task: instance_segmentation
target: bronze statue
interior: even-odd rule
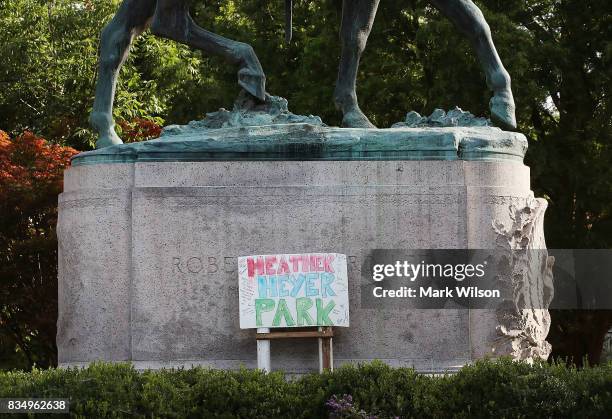
[[[102,31],[101,38],[100,59],[95,101],[90,121],[99,134],[98,149],[122,142],[115,132],[112,111],[117,79],[120,68],[126,58],[133,39],[149,27],[154,34],[197,48],[209,54],[221,56],[238,67],[238,84],[248,92],[263,101],[265,97],[265,75],[253,48],[248,44],[231,40],[203,29],[195,23],[189,13],[188,0],[124,0],[114,18]],[[485,73],[488,87],[494,92],[490,102],[491,120],[503,128],[516,129],[515,110],[509,75],[503,66],[494,46],[489,28],[479,8],[470,0],[431,0],[432,4],[451,20],[460,31],[470,39]],[[342,23],[340,33],[342,46],[340,63],[334,98],[337,108],[343,112],[342,127],[375,128],[359,108],[356,92],[356,79],[359,62],[373,24],[380,0],[343,0]],[[287,39],[291,38],[291,18],[292,0],[286,0]]]

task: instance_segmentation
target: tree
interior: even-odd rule
[[[92,106],[97,68],[99,35],[102,28],[112,17],[120,1],[86,0],[57,0],[50,2],[35,0],[0,1],[0,117],[0,127],[14,135],[29,130],[53,141],[70,145],[82,150],[92,149],[95,139],[87,121]],[[161,126],[170,99],[180,95],[193,80],[200,76],[197,70],[198,58],[187,47],[154,38],[147,34],[134,45],[133,53],[123,69],[116,98],[115,119],[132,124],[134,119],[147,119]]]
[[[57,196],[62,190],[63,170],[68,166],[70,157],[77,153],[74,149],[51,144],[29,132],[10,140],[7,134],[0,130],[0,221],[0,350],[2,354],[0,367],[12,367],[31,368],[34,364],[43,367],[55,364],[56,354],[55,340],[57,311],[57,242],[55,233],[57,216]]]
[[[612,90],[612,4],[605,0],[591,0],[587,2],[575,0],[527,1],[527,3],[490,1],[485,2],[506,15],[517,28],[528,34],[528,45],[514,44],[515,54],[525,52],[531,81],[546,97],[518,93],[519,100],[527,103],[530,109],[522,119],[522,129],[530,138],[530,150],[526,163],[531,167],[534,191],[549,200],[545,228],[548,247],[556,248],[612,248],[612,104],[610,94]],[[558,311],[551,312],[553,321],[549,338],[553,348],[553,357],[566,358],[580,365],[586,355],[591,363],[599,363],[604,335],[612,326],[612,311]]]

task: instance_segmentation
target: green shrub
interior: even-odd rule
[[[456,374],[444,376],[424,376],[408,368],[391,368],[380,362],[339,368],[334,372],[307,375],[299,379],[287,380],[281,372],[267,374],[253,370],[224,371],[199,368],[139,372],[127,364],[95,363],[84,369],[55,369],[0,373],[0,397],[67,397],[71,399],[70,412],[73,417],[111,418],[116,417],[210,418],[327,418],[335,402],[348,403],[349,407],[333,417],[420,418],[486,418],[606,418],[612,411],[612,363],[598,367],[579,369],[543,363],[531,365],[503,359],[495,361],[480,361],[464,368]]]

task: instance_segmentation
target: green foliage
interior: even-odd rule
[[[314,374],[287,381],[281,372],[266,374],[255,370],[223,371],[198,368],[186,370],[137,371],[127,364],[94,364],[84,369],[55,369],[0,373],[0,397],[69,397],[71,415],[81,417],[159,417],[170,418],[205,417],[234,418],[326,418],[330,412],[325,403],[335,395],[350,395],[356,411],[360,409],[376,418],[438,418],[445,417],[468,418],[476,417],[569,418],[578,417],[605,418],[612,407],[612,364],[579,370],[560,365],[535,364],[531,365],[504,360],[480,361],[451,376],[424,376],[406,368],[391,368],[380,362],[355,366],[345,366],[332,373]],[[342,417],[366,417],[358,414]]]
[[[15,134],[30,130],[47,138],[83,149],[90,148],[96,140],[88,127],[87,118],[92,106],[97,67],[99,34],[104,24],[110,21],[120,1],[90,0],[86,1],[58,0],[51,2],[36,0],[0,1],[0,106],[0,127]],[[186,89],[191,81],[198,78],[197,66],[199,62],[186,47],[153,38],[148,34],[135,43],[132,55],[122,70],[117,92],[115,116],[118,120],[131,120],[135,118],[160,118],[166,111],[170,99]]]

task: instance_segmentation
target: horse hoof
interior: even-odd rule
[[[490,101],[491,119],[493,123],[503,129],[510,130],[515,130],[517,127],[515,112],[515,105],[511,94],[505,94],[495,95]]]
[[[376,128],[376,126],[372,124],[369,120],[361,110],[354,110],[348,112],[344,114],[342,122],[342,127],[349,128]]]
[[[123,144],[123,142],[119,137],[114,131],[114,130],[107,134],[101,135],[95,145],[96,149],[100,149],[112,146],[114,145]]]
[[[239,69],[238,76],[238,82],[241,87],[249,93],[262,101],[265,101],[265,84],[266,78],[264,74],[247,68]]]

